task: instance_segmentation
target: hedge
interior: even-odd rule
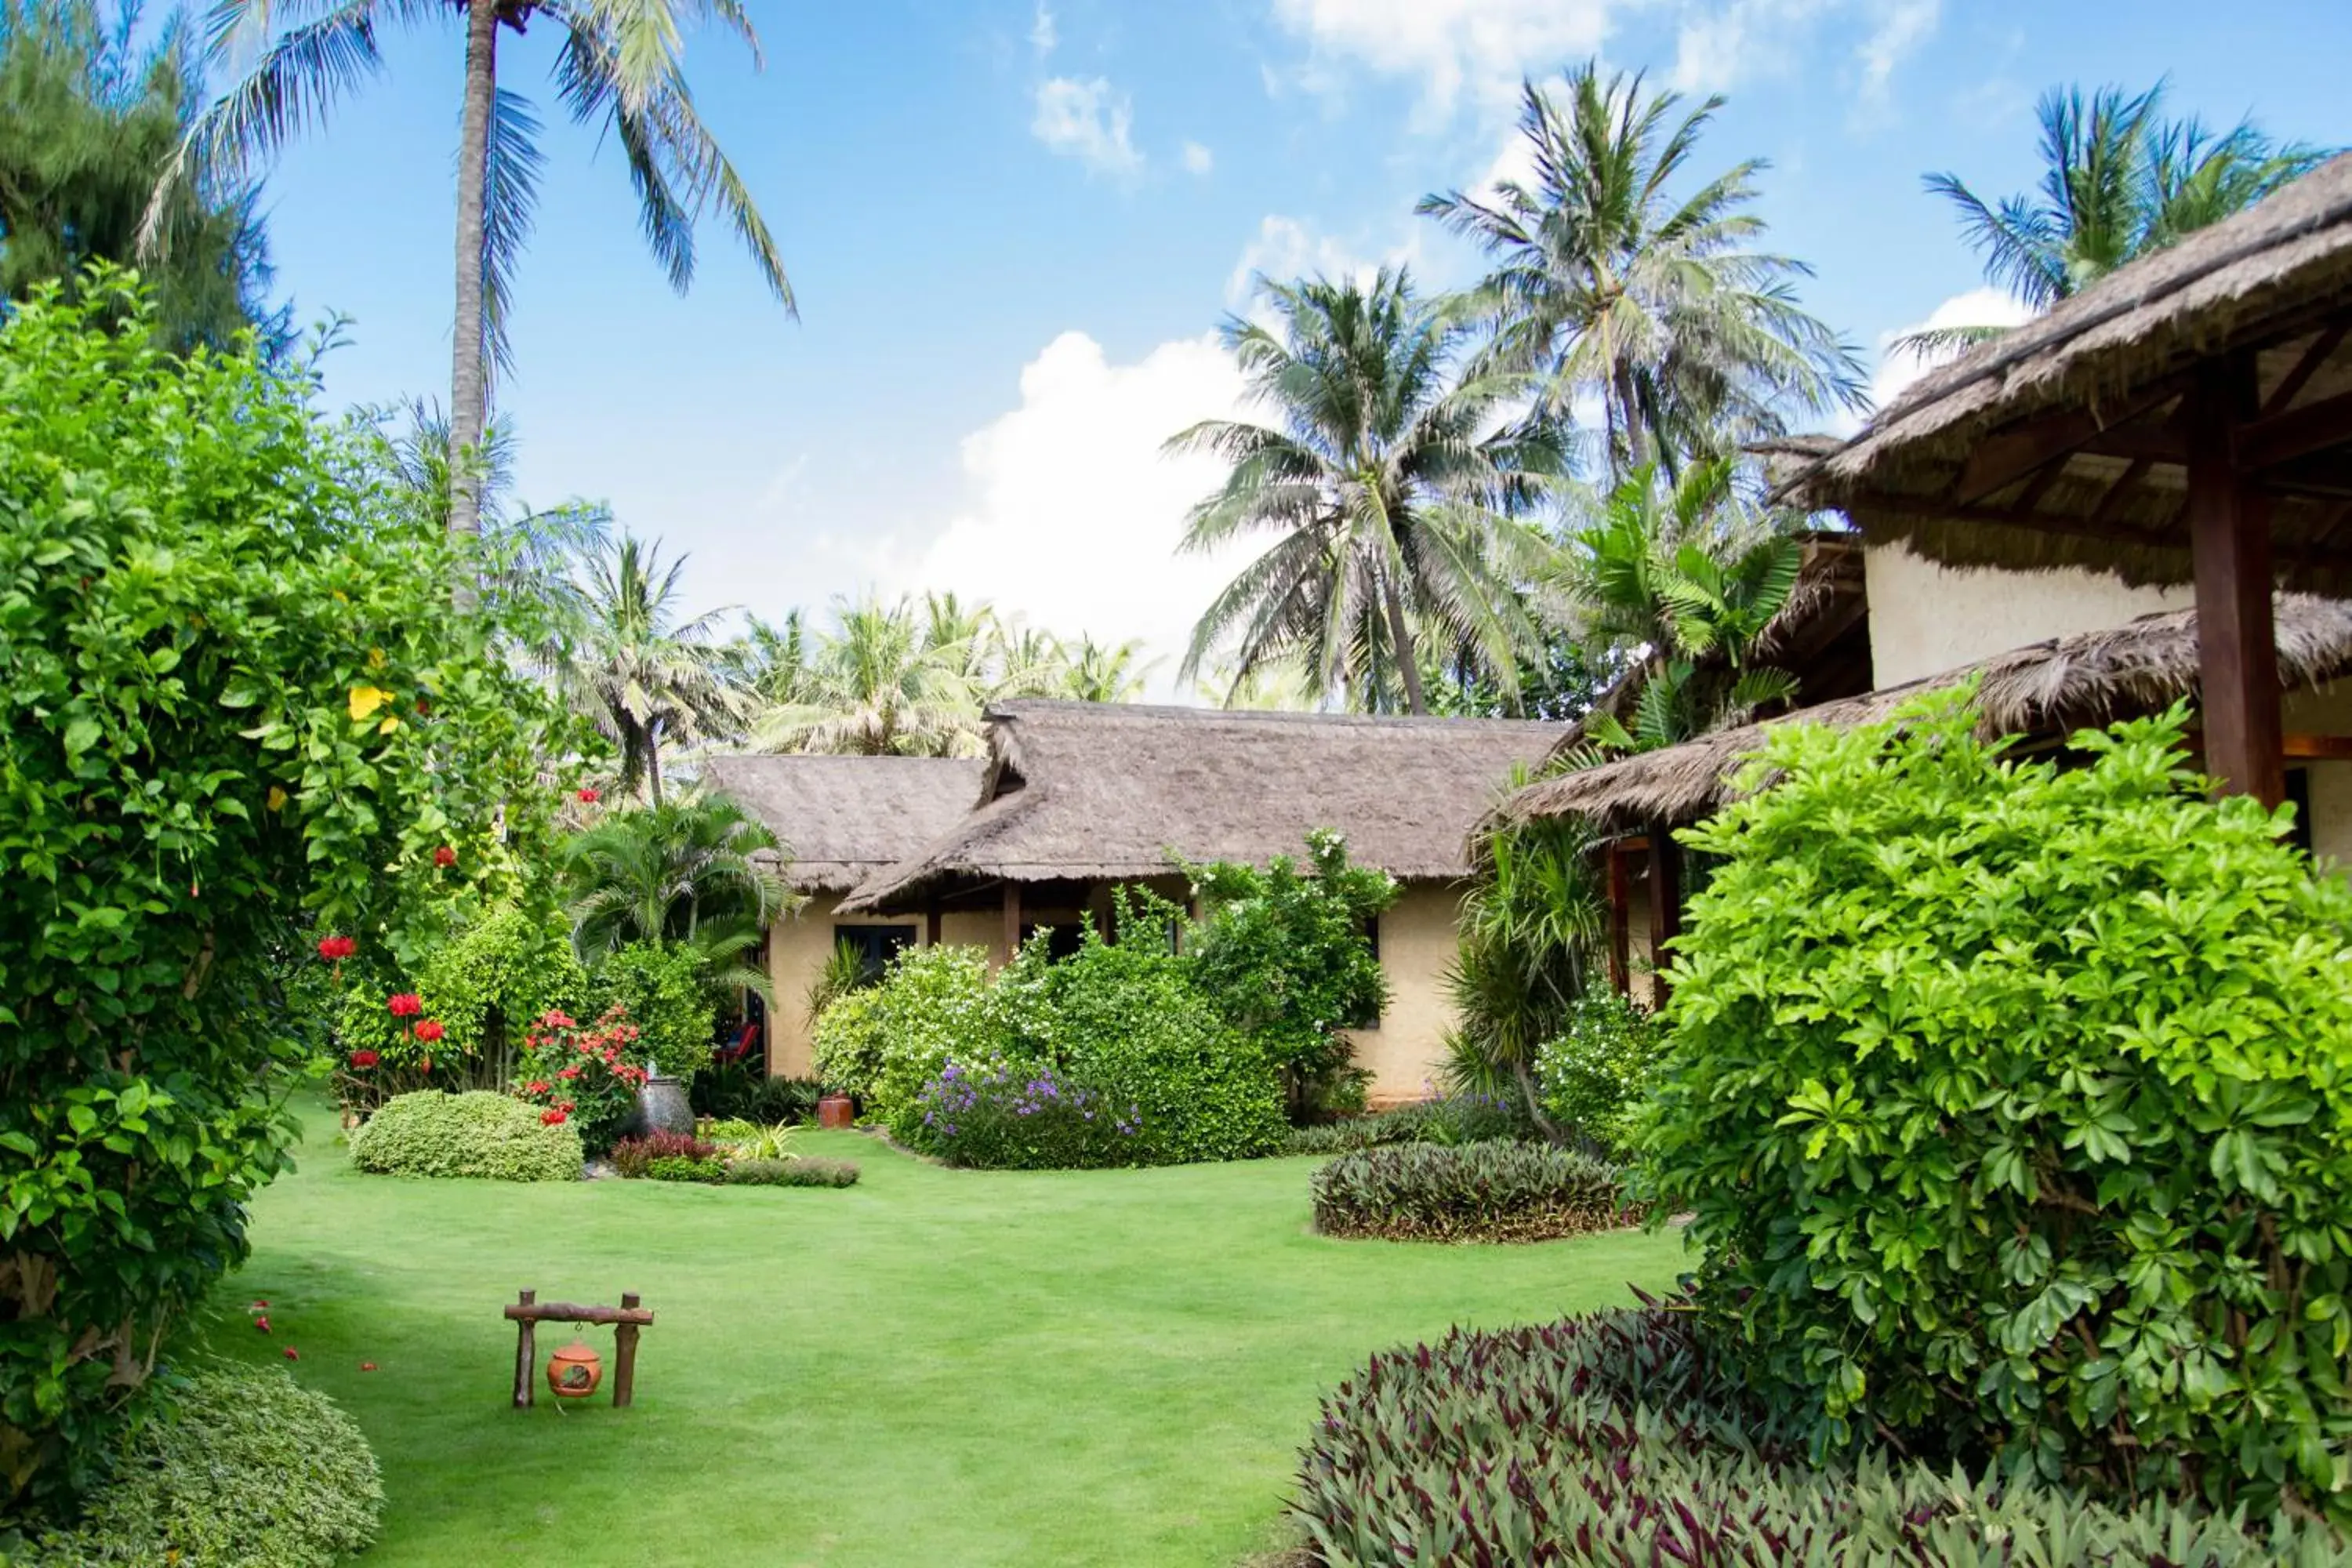
[[[547,1125],[537,1110],[508,1096],[481,1090],[452,1095],[428,1089],[399,1096],[386,1103],[349,1139],[353,1163],[364,1173],[411,1176],[477,1178],[514,1181],[567,1181],[580,1178],[585,1157],[579,1135],[569,1124]]]
[[[1327,1235],[1438,1240],[1533,1241],[1588,1233],[1630,1224],[1640,1216],[1626,1199],[1617,1169],[1577,1152],[1539,1144],[1499,1141],[1456,1146],[1414,1143],[1372,1148],[1341,1155],[1312,1173],[1310,1188],[1316,1227]]]

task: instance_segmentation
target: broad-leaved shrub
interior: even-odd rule
[[[1562,1033],[1539,1047],[1536,1069],[1545,1110],[1563,1135],[1580,1136],[1612,1158],[1623,1158],[1629,1150],[1664,1042],[1663,1032],[1649,1016],[1612,989],[1585,994],[1569,1007]]]
[[[1003,1030],[992,1000],[988,954],[980,947],[940,944],[903,949],[894,958],[881,982],[836,998],[819,1020],[814,1033],[814,1067],[824,1084],[856,1096],[863,1115],[894,1122],[950,1059],[967,1063],[991,1060],[1002,1054]]]
[[[547,1112],[507,1095],[480,1090],[457,1094],[425,1089],[394,1097],[350,1136],[351,1155],[357,1169],[378,1174],[516,1181],[571,1181],[581,1176],[585,1154],[577,1131],[566,1121],[543,1120]]]
[[[1675,951],[1669,1043],[1644,1152],[1661,1211],[1691,1210],[1705,1320],[1758,1394],[1803,1421],[1824,1453],[1891,1433],[1914,1454],[2104,1487],[2352,1518],[2352,889],[2286,842],[2287,819],[2242,796],[2213,801],[2182,756],[2182,711],[2074,737],[2079,765],[2017,759],[1977,737],[1964,689],[1910,702],[1891,722],[1842,731],[1795,723],[1776,727],[1743,781],[1755,793],[1683,840],[1714,865]]]

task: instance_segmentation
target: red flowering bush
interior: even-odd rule
[[[357,950],[356,939],[344,935],[330,935],[320,940],[316,946],[321,960],[338,963],[355,954]]]
[[[393,1016],[404,1018],[415,1016],[423,1010],[420,997],[414,993],[401,993],[391,995],[386,1002],[387,1010]]]
[[[454,848],[446,844],[435,847],[432,857],[433,863],[436,868],[445,869],[454,867],[457,861],[457,854]]]
[[[583,1026],[559,1010],[542,1014],[524,1037],[515,1092],[519,1099],[542,1109],[541,1121],[550,1124],[572,1123],[587,1149],[598,1152],[610,1148],[635,1104],[636,1093],[648,1075],[627,1058],[640,1037],[624,1005],[615,1003],[593,1026]]]

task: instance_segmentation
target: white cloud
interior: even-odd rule
[[[1261,273],[1280,282],[1317,274],[1333,279],[1368,280],[1381,266],[1415,266],[1422,258],[1426,226],[1418,224],[1403,230],[1402,239],[1384,247],[1360,246],[1320,230],[1307,222],[1282,215],[1266,215],[1257,232],[1244,247],[1226,283],[1227,303],[1239,307],[1254,290],[1255,276]]]
[[[1885,100],[1893,73],[1902,61],[1932,36],[1940,19],[1940,0],[1883,0],[1879,22],[1856,52],[1863,70],[1863,90],[1867,99]]]
[[[1207,557],[1177,554],[1185,510],[1221,483],[1224,468],[1213,456],[1163,457],[1160,447],[1171,436],[1202,419],[1242,414],[1247,396],[1239,369],[1212,337],[1164,342],[1134,364],[1112,364],[1094,338],[1073,330],[1058,336],[1021,371],[1021,405],[966,438],[961,449],[968,499],[938,538],[908,570],[889,574],[905,589],[953,588],[1066,637],[1087,633],[1107,642],[1141,637],[1159,665],[1150,678],[1155,695],[1168,697],[1194,620],[1249,556],[1247,550]]]
[[[1144,158],[1131,142],[1131,101],[1103,79],[1052,78],[1037,87],[1031,129],[1039,141],[1057,154],[1076,158],[1092,171],[1117,175],[1130,175],[1140,169]]]
[[[1881,335],[1881,359],[1870,389],[1874,407],[1885,408],[1916,379],[1957,355],[1958,350],[1926,357],[1899,343],[1905,336],[1925,331],[1966,326],[2013,326],[2031,319],[2033,313],[2029,304],[2002,289],[1988,287],[1970,290],[1944,300],[1924,321]]]
[[[1211,149],[1197,142],[1187,141],[1182,145],[1181,152],[1181,163],[1186,171],[1196,175],[1205,176],[1213,171],[1215,163]]]
[[[1610,29],[1611,12],[1620,5],[1643,0],[1274,0],[1274,17],[1289,31],[1307,39],[1318,55],[1352,59],[1384,74],[1422,79],[1424,113],[1440,119],[1451,113],[1465,94],[1489,109],[1511,102],[1524,76],[1549,74],[1561,64],[1597,52]]]
[[[1677,30],[1673,84],[1684,91],[1719,91],[1756,78],[1815,68],[1822,53],[1812,45],[1815,26],[1832,17],[1858,20],[1867,28],[1854,51],[1856,96],[1870,104],[1884,105],[1894,71],[1933,34],[1940,19],[1940,0],[1721,0],[1720,4],[1686,9]]]
[[[1041,2],[1036,6],[1029,38],[1034,54],[1041,59],[1050,55],[1057,46],[1058,37],[1055,18],[1052,11]]]

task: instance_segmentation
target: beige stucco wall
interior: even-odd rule
[[[919,944],[924,936],[922,918],[845,916],[837,913],[840,894],[823,892],[812,894],[798,913],[771,927],[768,948],[769,970],[776,1004],[769,1017],[768,1069],[771,1076],[803,1078],[814,1076],[810,1024],[806,1010],[806,995],[831,953],[836,924],[913,926]]]
[[[2314,858],[2322,863],[2334,863],[2340,869],[2352,870],[2352,762],[2327,760],[2303,762],[2289,760],[2288,768],[2307,770]],[[2282,705],[2282,728],[2285,732],[2327,736],[2352,736],[2352,681],[2339,681],[2315,690],[2289,691]]]
[[[2109,574],[2073,568],[2029,573],[1954,569],[1913,554],[1904,544],[1870,545],[1864,555],[1874,681],[1882,689],[1937,674],[2055,636],[2119,626],[2145,614],[2193,606],[2193,590],[2186,585],[2169,588],[2134,587]]]
[[[1425,1098],[1441,1076],[1445,1058],[1444,1037],[1455,1017],[1445,994],[1443,977],[1456,951],[1457,889],[1443,883],[1408,883],[1401,899],[1380,917],[1379,949],[1391,995],[1378,1028],[1355,1032],[1352,1038],[1356,1064],[1373,1072],[1367,1097],[1376,1108]]]

